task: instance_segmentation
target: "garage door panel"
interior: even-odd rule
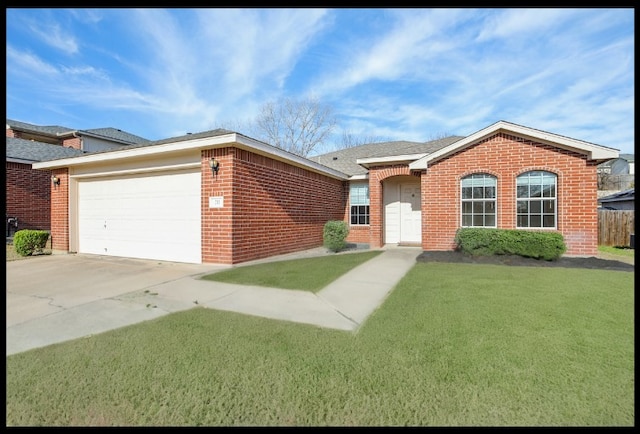
[[[182,172],[79,181],[79,219],[79,252],[86,253],[196,263],[201,263],[200,171]]]

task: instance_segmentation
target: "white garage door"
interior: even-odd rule
[[[78,252],[85,253],[191,263],[201,263],[201,232],[200,203],[201,174],[199,170],[148,175],[133,175],[124,177],[83,180],[78,183]]]

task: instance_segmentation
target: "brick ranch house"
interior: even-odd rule
[[[50,198],[51,174],[46,171],[32,169],[32,163],[82,155],[92,152],[110,149],[120,149],[127,146],[149,141],[114,128],[104,128],[85,130],[80,130],[59,126],[40,126],[8,119],[6,123],[6,150],[5,173],[6,194],[5,203],[6,217],[17,218],[19,229],[51,230]],[[7,226],[7,236],[11,235],[16,228]]]
[[[344,220],[350,224],[349,242],[368,244],[371,249],[389,245],[416,245],[427,251],[455,249],[454,236],[460,226],[556,231],[564,235],[568,255],[593,256],[597,251],[597,165],[618,155],[618,150],[506,122],[499,121],[469,136],[445,138],[429,142],[391,142],[364,145],[305,159],[235,132],[220,129],[142,144],[133,147],[32,164],[35,169],[51,171],[61,182],[51,186],[52,249],[61,251],[195,263],[232,264],[321,246],[324,223],[330,220]]]

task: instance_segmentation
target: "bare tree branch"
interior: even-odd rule
[[[365,136],[357,135],[345,130],[342,134],[342,139],[341,144],[337,145],[337,149],[345,149],[354,147],[359,146],[364,144],[377,143],[388,141],[391,139],[378,136],[366,135]]]
[[[320,103],[317,99],[311,97],[303,100],[295,100],[288,98],[283,98],[276,102],[268,102],[263,105],[254,123],[254,129],[259,139],[279,148],[304,157],[308,156],[311,152],[325,142],[337,124],[331,107]]]

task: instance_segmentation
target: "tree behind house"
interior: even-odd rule
[[[334,116],[332,107],[321,103],[316,98],[310,97],[306,99],[297,100],[289,98],[282,98],[276,102],[269,102],[263,105],[252,126],[257,138],[279,148],[300,156],[306,157],[316,149],[325,143],[336,126],[337,121]]]

